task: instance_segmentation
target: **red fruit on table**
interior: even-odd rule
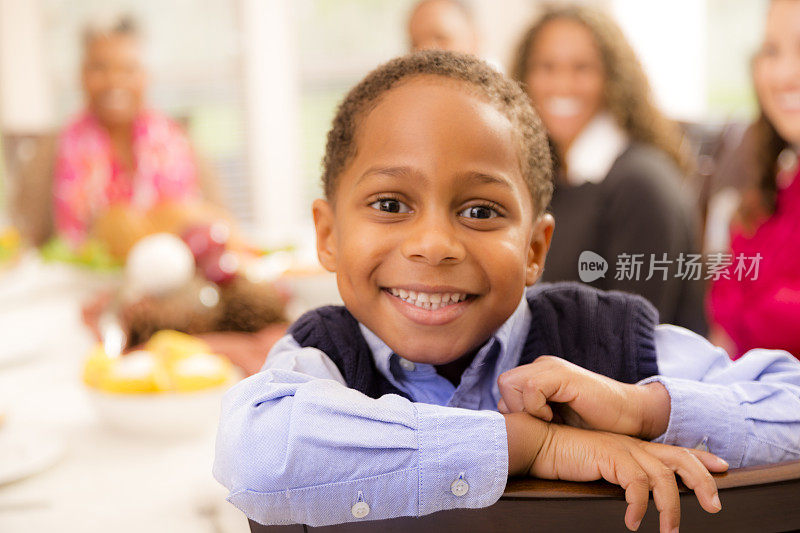
[[[222,222],[216,222],[212,224],[206,224],[194,226],[188,229],[183,233],[182,238],[191,250],[197,264],[199,265],[204,262],[207,256],[218,255],[224,252],[227,243],[230,235],[230,229],[226,223]]]
[[[222,249],[207,253],[200,263],[199,266],[204,275],[208,280],[218,284],[224,284],[230,281],[236,276],[239,266],[239,258],[235,253]]]

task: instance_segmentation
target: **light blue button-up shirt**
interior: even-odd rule
[[[361,326],[379,372],[413,400],[390,394],[375,400],[347,387],[336,365],[316,348],[302,348],[288,335],[274,346],[261,372],[240,382],[225,395],[216,445],[214,476],[231,491],[228,500],[257,522],[268,524],[302,523],[319,526],[352,521],[423,515],[446,509],[483,507],[496,503],[505,488],[508,465],[507,437],[504,417],[495,409],[500,398],[497,382],[498,375],[517,366],[532,318],[525,300],[479,351],[456,387],[429,365],[402,360],[372,332]],[[800,363],[785,351],[753,350],[734,363],[725,352],[685,329],[666,325],[656,327],[655,340],[660,375],[641,382],[661,381],[671,396],[671,413],[667,431],[657,441],[688,447],[704,446],[734,467],[800,458]]]

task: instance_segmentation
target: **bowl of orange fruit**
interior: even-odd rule
[[[172,330],[162,330],[153,335],[141,348],[119,356],[109,356],[101,344],[96,345],[87,357],[83,370],[83,379],[100,422],[109,429],[129,434],[172,437],[201,435],[212,432],[218,420],[221,400],[225,391],[243,376],[224,356],[213,353],[208,345],[199,338]]]

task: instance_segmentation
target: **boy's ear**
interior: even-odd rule
[[[532,286],[539,278],[543,272],[546,256],[549,249],[554,229],[555,223],[553,216],[547,213],[540,217],[535,222],[527,259],[526,272],[526,286]]]
[[[318,256],[320,262],[325,269],[331,272],[336,272],[336,242],[334,228],[334,215],[332,206],[328,201],[321,199],[315,199],[312,205],[313,216],[316,232],[316,240]]]

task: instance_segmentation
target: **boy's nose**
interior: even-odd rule
[[[402,254],[410,260],[436,265],[444,263],[459,263],[465,258],[466,250],[455,234],[455,229],[450,221],[441,220],[445,217],[423,217],[413,225],[409,234],[402,244]]]

